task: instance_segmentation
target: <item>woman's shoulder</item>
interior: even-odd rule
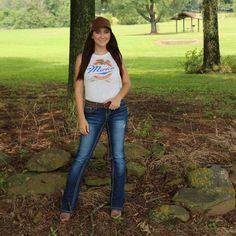
[[[82,60],[82,53],[81,53],[77,55],[76,62],[76,66],[79,67],[80,67]]]
[[[82,58],[82,53],[80,53],[79,55],[78,53],[76,60],[76,64],[81,64]]]
[[[77,55],[77,59],[75,60],[80,60],[81,62],[82,58],[82,53],[80,53]]]

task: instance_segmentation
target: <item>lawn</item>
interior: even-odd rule
[[[150,25],[134,25],[130,26],[114,25],[113,29],[118,41],[133,84],[133,92],[144,92],[166,97],[168,99],[190,100],[205,105],[215,106],[216,100],[218,112],[223,116],[236,116],[235,109],[236,74],[223,74],[189,75],[184,72],[183,65],[185,54],[188,50],[198,49],[202,49],[202,22],[200,25],[200,31],[181,33],[182,22],[179,22],[179,29],[180,33],[175,34],[175,21],[158,24],[159,35],[149,35]],[[0,30],[0,84],[11,87],[22,86],[25,84],[38,84],[57,83],[66,85],[67,81],[68,68],[69,28],[60,28],[56,29],[37,29],[15,30]],[[221,52],[223,57],[227,55],[236,55],[236,31],[235,26],[236,22],[236,18],[219,15],[220,40]],[[199,44],[173,45],[158,45],[157,40],[194,39],[200,40]],[[187,20],[186,25],[187,30],[190,24]],[[225,108],[228,112],[224,112]]]

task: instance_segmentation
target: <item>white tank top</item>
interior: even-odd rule
[[[91,101],[95,102],[104,103],[108,101],[112,98],[116,96],[119,92],[122,86],[122,83],[119,68],[117,64],[109,52],[105,53],[107,54],[100,55],[93,53],[89,62],[88,66],[85,71],[84,76],[85,95],[85,99]]]

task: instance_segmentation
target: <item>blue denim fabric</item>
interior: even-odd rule
[[[127,123],[128,114],[125,102],[122,100],[119,109],[113,110],[102,108],[95,108],[85,107],[85,114],[87,121],[89,124],[89,135],[80,135],[80,144],[74,161],[69,172],[65,189],[62,200],[61,209],[62,212],[66,212],[73,213],[77,209],[81,180],[86,167],[96,146],[98,140],[105,126],[106,127],[108,135],[110,156],[112,160],[112,178],[111,201],[111,208],[122,210],[124,203],[125,168],[124,145],[124,140]]]

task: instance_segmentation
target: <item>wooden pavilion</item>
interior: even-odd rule
[[[186,32],[185,27],[185,18],[191,18],[191,25],[190,29],[192,33],[194,30],[195,25],[193,23],[193,19],[197,19],[198,21],[198,31],[199,33],[200,24],[200,20],[202,20],[202,18],[199,14],[192,12],[182,12],[180,13],[179,13],[175,16],[170,19],[172,20],[176,20],[176,33],[178,33],[178,20],[183,20],[183,32]]]

